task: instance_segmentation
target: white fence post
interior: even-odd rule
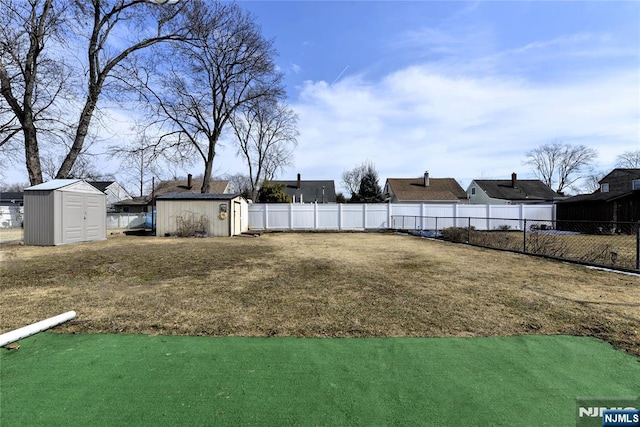
[[[319,227],[318,210],[318,202],[314,203],[314,229],[316,229],[316,231]]]
[[[341,203],[339,204],[338,205],[338,230],[342,230],[342,203]]]
[[[366,231],[367,223],[367,203],[363,204],[363,229],[365,229]]]
[[[289,204],[289,227],[287,227],[291,230],[293,230],[294,226],[293,225],[294,221],[293,220],[293,210],[294,204]]]

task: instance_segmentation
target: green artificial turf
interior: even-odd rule
[[[327,425],[457,425],[576,425],[576,397],[632,397],[640,394],[640,360],[595,339],[563,336],[528,336],[476,338],[405,338],[325,339],[108,335],[71,335],[42,333],[21,341],[19,350],[0,349],[0,422],[1,426],[51,425],[234,425],[238,426]]]

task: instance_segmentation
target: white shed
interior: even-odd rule
[[[75,179],[57,179],[27,188],[24,193],[24,245],[33,245],[48,246],[100,240],[106,240],[106,198],[105,194],[83,180]]]
[[[248,203],[240,194],[169,193],[156,198],[156,235],[161,236],[179,235],[184,236],[200,236],[227,237],[240,234],[248,229]]]

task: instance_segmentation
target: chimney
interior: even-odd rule
[[[192,189],[192,174],[188,174],[187,177],[187,187],[189,190]]]
[[[300,189],[301,187],[301,175],[299,172],[297,175],[297,187],[295,188]]]
[[[429,172],[427,171],[425,171],[424,176],[424,186],[427,187],[429,186]]]
[[[511,174],[511,186],[512,188],[516,188],[517,180],[517,176],[515,172]]]

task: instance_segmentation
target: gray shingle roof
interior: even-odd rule
[[[316,201],[320,203],[324,200],[325,203],[335,203],[336,201],[335,184],[333,180],[301,180],[299,190],[297,187],[297,180],[289,181],[275,180],[269,182],[273,184],[281,184],[285,186],[284,191],[285,193],[293,198],[295,196],[296,203],[300,201],[300,195],[302,195],[303,203],[310,203]],[[323,198],[323,186],[324,188],[324,199]]]
[[[518,179],[514,188],[511,180],[473,180],[491,198],[506,200],[553,200],[561,196],[550,188],[540,180],[524,180]]]
[[[451,178],[429,178],[429,186],[424,186],[424,177],[419,178],[387,178],[387,184],[395,195],[398,201],[454,201],[467,199],[467,194],[455,179]]]

